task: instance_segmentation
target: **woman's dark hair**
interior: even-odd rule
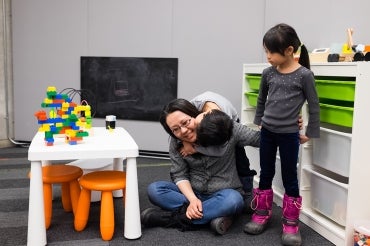
[[[205,147],[213,145],[221,145],[225,143],[230,139],[232,135],[233,125],[233,120],[225,113],[219,110],[214,109],[206,114],[204,116],[197,128],[197,143]]]
[[[299,63],[306,68],[310,69],[310,64],[309,57],[307,49],[304,44],[302,44],[295,30],[290,26],[286,24],[282,23],[273,27],[267,31],[263,38],[263,46],[267,49],[272,53],[278,53],[284,56],[284,52],[289,46],[293,46],[293,53],[297,52],[300,47],[301,49],[299,60]]]
[[[168,115],[176,111],[180,111],[188,115],[193,118],[195,118],[200,113],[198,109],[191,103],[188,100],[180,98],[179,99],[175,99],[170,102],[166,105],[164,107],[161,113],[160,114],[159,120],[161,124],[167,133],[171,136],[175,138],[177,138],[167,124],[166,120]]]

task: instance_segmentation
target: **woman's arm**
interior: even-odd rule
[[[214,109],[221,110],[219,106],[215,103],[210,101],[207,101],[204,105],[201,111],[204,112],[208,112]]]
[[[178,187],[182,194],[186,197],[189,202],[189,205],[187,209],[186,216],[190,219],[198,219],[202,217],[202,203],[196,196],[193,190],[189,180],[189,167],[187,163],[181,155],[177,149],[178,145],[177,141],[173,138],[171,138],[169,149],[169,153],[172,165],[171,167],[170,174],[172,180]]]
[[[255,130],[245,125],[235,122],[234,123],[233,132],[233,136],[235,136],[237,143],[238,146],[248,146],[259,147],[260,145],[260,131]]]
[[[202,211],[202,203],[196,196],[193,190],[189,181],[188,180],[178,181],[177,185],[182,194],[186,197],[189,202],[189,206],[187,207],[186,216],[190,219],[198,219],[202,218],[203,214]]]

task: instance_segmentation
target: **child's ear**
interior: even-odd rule
[[[285,54],[286,56],[290,56],[293,55],[294,51],[294,47],[292,46],[290,46],[285,49]]]

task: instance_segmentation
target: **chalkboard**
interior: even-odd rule
[[[98,118],[105,118],[106,115],[115,115],[119,119],[126,119],[148,121],[158,121],[160,112],[165,104],[177,97],[178,58],[146,58],[124,57],[81,57],[81,58],[81,100],[86,100],[92,107],[93,117]]]

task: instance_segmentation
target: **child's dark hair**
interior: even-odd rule
[[[161,113],[160,114],[159,120],[161,124],[165,130],[168,134],[175,138],[177,138],[167,124],[166,120],[168,115],[168,114],[172,113],[176,111],[180,111],[188,115],[193,118],[195,118],[200,113],[198,109],[190,102],[188,100],[179,98],[180,99],[175,99],[170,102],[166,105],[164,107]]]
[[[282,23],[273,27],[267,31],[263,38],[263,46],[267,49],[272,53],[278,53],[284,56],[284,52],[289,46],[293,46],[293,53],[297,52],[300,47],[301,49],[299,60],[299,63],[306,68],[310,69],[310,64],[309,57],[307,49],[304,44],[302,44],[295,30],[290,26],[286,24]]]
[[[197,128],[197,143],[200,145],[205,147],[215,145],[221,145],[227,142],[231,138],[233,126],[233,120],[225,113],[219,110],[215,109],[207,113],[206,113]]]

